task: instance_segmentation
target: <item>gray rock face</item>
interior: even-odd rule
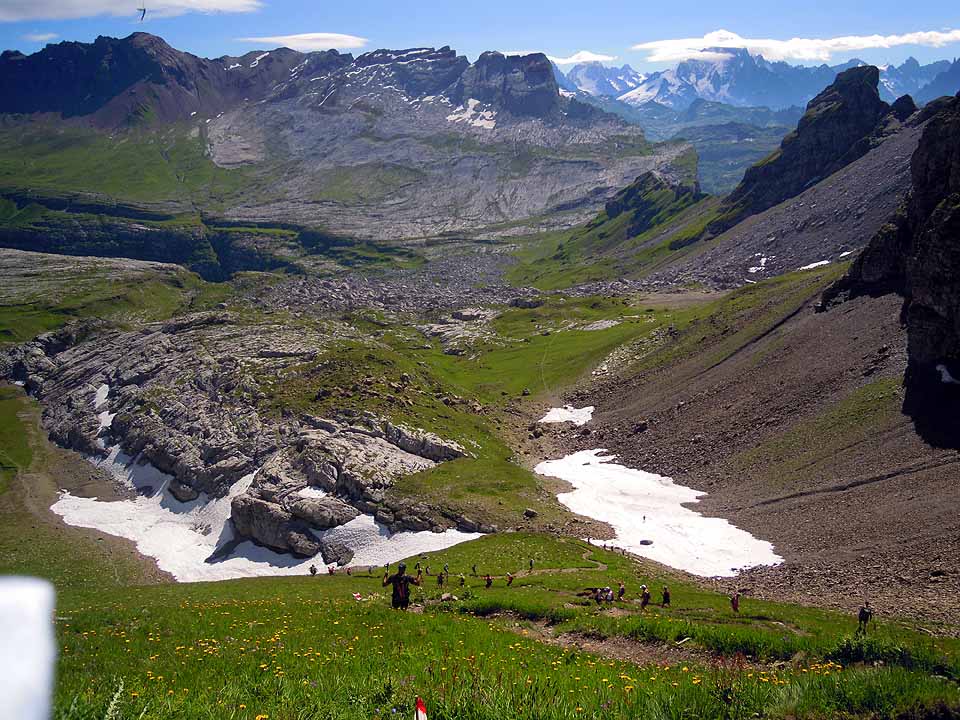
[[[502,108],[515,115],[541,117],[560,112],[559,88],[549,60],[541,53],[522,56],[505,56],[498,52],[485,52],[478,58],[477,62],[465,69],[450,96],[459,105],[471,98]]]
[[[302,556],[346,557],[345,548],[326,547],[315,534],[348,523],[361,513],[382,514],[392,530],[445,528],[455,523],[436,520],[437,513],[424,506],[387,508],[383,503],[385,492],[397,479],[467,454],[457,443],[365,413],[354,413],[335,419],[306,416],[281,420],[261,416],[257,408],[262,377],[274,377],[313,357],[336,338],[314,331],[269,324],[251,326],[224,312],[188,315],[166,323],[150,324],[135,332],[118,331],[91,323],[78,324],[0,354],[0,372],[4,378],[28,380],[28,389],[43,401],[43,422],[55,442],[91,455],[104,454],[104,446],[119,443],[125,452],[173,476],[170,494],[184,503],[205,495],[223,498],[240,478],[257,471],[248,490],[232,499],[232,516],[237,534],[273,549]],[[108,429],[102,433],[98,413],[115,415]],[[98,387],[109,386],[107,399],[95,407]]]

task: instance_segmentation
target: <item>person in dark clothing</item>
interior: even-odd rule
[[[731,608],[734,613],[739,613],[740,601],[740,595],[739,591],[735,591],[731,597]]]
[[[669,607],[671,600],[669,588],[666,586],[664,586],[662,591],[661,602],[661,607]]]
[[[478,575],[477,568],[476,564],[473,564],[472,567],[472,575],[476,577]]]
[[[645,610],[649,603],[651,598],[651,594],[649,590],[646,585],[641,585],[641,611]]]
[[[317,569],[315,565],[313,564],[312,563],[309,569],[310,573],[313,577],[317,575]]]
[[[858,624],[857,635],[865,635],[867,631],[868,625],[873,616],[873,611],[868,600],[864,604],[860,609],[858,615]]]
[[[514,578],[515,577],[511,574],[513,573],[508,572],[506,576],[507,578],[507,585],[508,587],[512,585]]]
[[[445,574],[441,572],[441,573],[437,575],[437,584],[439,588],[442,588],[444,584]]]
[[[465,583],[465,576],[461,572],[459,575],[459,585],[461,588],[464,587]]]
[[[489,575],[491,574],[487,574],[485,580],[485,587],[489,589],[490,587],[491,589],[493,582],[493,578]]]
[[[390,575],[384,574],[382,586],[392,585],[392,608],[397,609],[406,610],[409,605],[410,599],[410,584],[420,585],[420,576],[414,577],[406,574],[406,565],[402,562],[398,567],[397,573]]]
[[[530,557],[528,565],[528,570],[531,574],[532,573],[534,568],[534,559]]]
[[[618,583],[617,600],[622,602],[624,598],[625,594],[625,584],[621,579]]]

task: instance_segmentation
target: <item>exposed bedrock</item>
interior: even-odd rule
[[[959,96],[939,103],[923,112],[933,114],[911,159],[912,191],[889,223],[877,233],[845,276],[824,294],[824,306],[829,306],[858,295],[896,292],[904,297],[902,317],[908,332],[908,366],[905,379],[907,390],[904,409],[913,417],[921,434],[931,443],[951,447],[960,447],[960,428],[955,421],[960,407],[960,237],[960,100]]]
[[[369,413],[342,410],[333,419],[306,415],[278,417],[258,413],[262,377],[275,377],[312,358],[336,340],[330,335],[282,325],[242,323],[227,312],[197,314],[127,332],[91,323],[80,323],[0,353],[0,378],[25,381],[29,391],[43,402],[43,423],[54,441],[89,455],[104,455],[112,445],[172,476],[169,491],[183,503],[201,496],[224,497],[241,478],[256,472],[249,488],[232,499],[233,522],[239,535],[271,548],[301,556],[322,555],[327,561],[344,561],[345,549],[316,535],[354,520],[361,513],[372,515],[392,530],[478,529],[468,518],[447,518],[438,510],[416,504],[385,504],[386,490],[400,478],[466,455],[462,446],[429,432],[401,425]]]

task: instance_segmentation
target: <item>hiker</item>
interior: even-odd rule
[[[346,573],[348,576],[352,576],[352,571],[351,567],[348,566],[346,569]]]
[[[465,583],[465,577],[463,573],[459,573],[459,587],[464,587]]]
[[[858,615],[858,624],[857,635],[865,635],[867,631],[868,625],[873,616],[873,611],[868,600],[864,604],[860,609]]]
[[[472,566],[472,574],[475,578],[478,574],[477,567],[475,563]]]
[[[485,582],[485,586],[487,589],[491,588],[493,583],[493,579],[489,573],[486,575]]]
[[[336,564],[332,564],[327,567],[329,576],[330,575],[334,575],[336,571]]]
[[[641,586],[641,611],[645,610],[649,603],[651,598],[651,594],[647,586],[645,584]]]
[[[621,602],[624,600],[625,592],[625,584],[621,579],[618,583],[617,600]]]
[[[310,573],[313,577],[317,575],[317,569],[314,563],[309,568]]]
[[[409,605],[410,597],[410,592],[409,585],[412,583],[419,586],[421,584],[420,577],[413,577],[406,574],[406,564],[400,562],[397,573],[388,576],[386,571],[383,578],[382,586],[392,585],[392,608],[397,609],[406,610]]]
[[[418,573],[421,572],[421,562],[419,561],[417,561],[415,565],[415,569]]]
[[[514,579],[514,577],[511,572],[507,572],[507,583],[506,583],[508,587],[511,586]]]
[[[669,588],[665,585],[662,590],[661,601],[661,607],[665,608],[670,606],[670,601],[671,601]]]
[[[448,563],[445,563],[443,567],[443,574],[448,575],[449,575],[449,567]]]
[[[602,604],[604,595],[602,587],[596,587],[594,593],[594,600],[599,607]]]
[[[425,567],[425,574],[428,576],[430,576],[430,567],[431,566],[427,565]]]
[[[534,568],[534,559],[530,557],[528,565],[529,567],[529,572],[532,573]]]
[[[437,576],[437,582],[438,588],[443,588],[445,575],[443,574],[445,573],[439,573]]]
[[[731,602],[731,607],[734,613],[739,613],[740,599],[740,591],[735,591],[731,596],[730,600]]]

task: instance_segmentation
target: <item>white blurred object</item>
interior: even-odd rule
[[[50,716],[51,698],[56,651],[53,623],[54,600],[55,596],[53,586],[46,581],[30,578],[0,577],[0,718],[15,718],[19,720],[47,720]]]

